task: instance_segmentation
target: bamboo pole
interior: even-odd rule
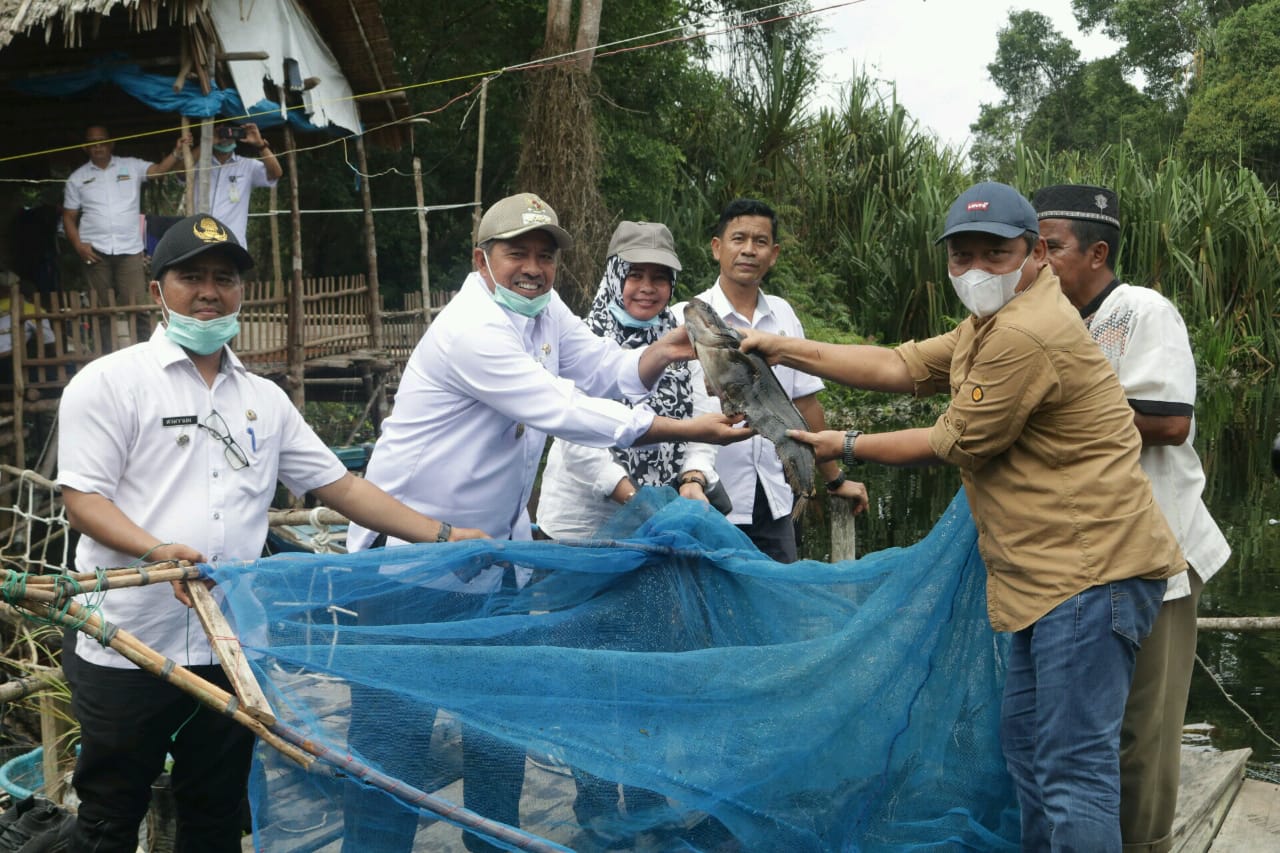
[[[426,325],[430,325],[432,318],[428,261],[428,226],[425,208],[425,199],[422,178],[421,161],[419,157],[415,156],[412,161],[413,167],[413,177],[417,210],[417,218],[420,236],[420,246],[419,259],[421,290],[423,302],[423,317]]]
[[[277,719],[243,653],[238,639],[204,582],[200,580],[183,580],[183,585],[226,675],[247,712],[264,725],[271,726]]]
[[[195,214],[195,176],[193,172],[194,166],[190,146],[184,146],[182,150],[182,161],[185,184],[183,208],[183,214],[189,216]],[[190,132],[190,125],[188,117],[184,115],[181,118],[181,134],[186,137]]]
[[[370,348],[381,352],[384,348],[384,337],[382,328],[380,283],[378,273],[376,238],[372,208],[371,190],[364,137],[356,136],[356,148],[361,176],[361,190],[368,276],[368,320],[370,332]],[[378,379],[367,392],[373,402],[370,408],[373,416],[375,429],[379,428],[387,413],[385,384]]]
[[[361,178],[361,192],[366,256],[368,299],[368,317],[371,339],[371,347],[376,350],[383,348],[383,340],[380,311],[381,304],[374,219],[372,209],[371,191],[366,152],[363,135],[359,135],[354,138]]]
[[[272,263],[273,284],[271,292],[276,298],[283,299],[284,295],[283,275],[280,254],[280,231],[277,213],[278,209],[278,182],[269,187],[269,208],[271,212],[269,219]]]
[[[349,520],[342,514],[334,510],[326,508],[318,508],[318,510],[272,510],[268,512],[269,525],[290,525],[319,523],[326,526],[348,524]]]
[[[473,209],[473,229],[472,236],[474,244],[478,235],[479,224],[482,216],[482,181],[484,161],[485,131],[487,108],[487,89],[489,82],[489,78],[485,78],[481,85],[476,162],[473,193],[475,205]]]
[[[337,772],[357,778],[410,804],[462,827],[504,842],[516,849],[545,853],[573,853],[566,848],[513,827],[491,820],[437,796],[419,790],[368,766],[349,753],[333,749],[280,721],[266,726],[243,709],[237,698],[156,652],[129,633],[81,606],[70,597],[76,591],[63,584],[28,584],[22,589],[25,594],[13,605],[52,624],[74,627],[115,650],[141,669],[186,692],[211,709],[250,729],[258,738],[309,772]],[[179,562],[175,570],[199,572],[194,567]],[[158,582],[159,571],[146,573],[152,582]]]
[[[294,405],[301,411],[305,401],[305,353],[303,337],[304,304],[303,297],[303,268],[298,168],[294,137],[287,121],[283,128],[288,164],[292,234],[292,271],[287,303],[287,324],[286,343],[287,359],[286,374],[284,382]]]
[[[1280,616],[1255,616],[1253,617],[1226,617],[1218,618],[1202,617],[1197,619],[1197,629],[1204,631],[1223,631],[1249,633],[1280,630]]]
[[[61,590],[41,590],[28,587],[18,606],[53,624],[76,628],[99,642],[109,646],[139,668],[188,693],[211,709],[229,717],[248,728],[258,737],[304,768],[310,768],[315,759],[280,737],[244,710],[237,698],[149,648],[130,633],[102,619],[65,595]]]
[[[24,426],[25,384],[25,370],[23,366],[23,354],[25,354],[25,339],[24,318],[22,312],[22,296],[19,281],[15,276],[9,288],[10,305],[11,363],[13,371],[13,425],[15,465],[20,468],[25,468],[25,433]],[[35,333],[39,339],[39,330]]]
[[[38,670],[29,675],[7,681],[0,686],[0,703],[9,703],[26,697],[32,694],[64,681],[62,667],[52,667]]]

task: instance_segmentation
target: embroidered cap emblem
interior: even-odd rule
[[[985,211],[989,209],[990,202],[985,201],[971,201],[966,206],[966,211]]]
[[[1099,210],[1105,210],[1108,205],[1108,200],[1106,196],[1102,194],[1096,194],[1093,199],[1095,204]]]
[[[202,217],[193,225],[193,233],[195,237],[206,243],[219,243],[228,241],[227,231],[212,217]]]

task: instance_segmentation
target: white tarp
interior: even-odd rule
[[[361,132],[361,127],[351,87],[342,73],[338,62],[322,39],[308,16],[300,8],[295,0],[211,0],[210,11],[214,26],[225,50],[229,53],[266,51],[267,60],[239,60],[228,63],[237,89],[247,108],[266,98],[263,81],[264,76],[283,89],[285,59],[293,59],[298,63],[301,79],[318,78],[318,86],[302,93],[304,109],[310,122],[322,128],[331,124],[354,133]]]

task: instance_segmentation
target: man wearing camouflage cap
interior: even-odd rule
[[[694,358],[684,329],[672,330],[647,347],[629,350],[595,335],[564,304],[554,289],[560,254],[574,244],[552,208],[534,193],[519,193],[494,203],[482,216],[473,253],[473,269],[452,301],[434,320],[408,361],[391,416],[384,422],[365,476],[417,510],[453,523],[480,528],[496,539],[530,540],[528,506],[547,435],[591,447],[623,447],[667,441],[698,441],[723,445],[754,433],[732,428],[732,420],[714,412],[683,421],[659,416],[642,407],[631,408],[611,398],[647,396],[669,363]],[[516,827],[525,755],[464,724],[464,796],[468,809]],[[454,582],[455,591],[483,594],[527,583],[529,570],[493,567]],[[362,807],[348,808],[344,849],[359,849]],[[347,546],[354,551],[376,546],[378,537],[368,528],[352,525]],[[419,729],[404,734],[415,742],[406,752],[428,749],[433,721],[425,719]],[[410,814],[397,830],[403,850],[410,849],[416,822]],[[471,851],[498,849],[469,833],[463,841]],[[483,760],[482,772],[465,764]],[[485,738],[485,748],[471,748]]]

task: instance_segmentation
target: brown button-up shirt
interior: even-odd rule
[[[1034,282],[997,313],[981,320],[971,316],[950,333],[897,347],[914,380],[917,397],[949,391],[952,402],[931,430],[930,445],[937,456],[959,467],[979,533],[979,548],[988,569],[988,611],[992,626],[999,631],[1020,631],[1070,597],[1089,587],[1132,577],[1164,578],[1185,570],[1187,565],[1152,495],[1151,485],[1139,465],[1141,442],[1132,411],[1114,371],[1059,288],[1059,280],[1046,265]]]

